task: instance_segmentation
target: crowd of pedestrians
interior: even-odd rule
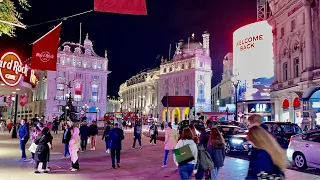
[[[218,179],[219,170],[224,166],[226,143],[221,133],[209,120],[206,125],[206,129],[199,133],[192,124],[182,130],[180,137],[178,131],[172,128],[172,123],[163,123],[165,128],[164,153],[162,168],[166,168],[170,151],[173,155],[173,160],[177,167],[181,179],[191,179],[192,173],[196,179]],[[285,153],[273,136],[267,131],[261,116],[257,115],[252,115],[247,119],[250,125],[247,137],[248,141],[253,145],[249,158],[249,165],[247,179],[268,179],[272,178],[281,180],[285,178],[284,172],[287,164]],[[35,126],[32,127],[32,131],[31,135],[25,121],[21,120],[17,133],[20,139],[21,158],[20,161],[27,161],[26,156],[26,144],[30,136],[32,143],[29,149],[32,157],[30,163],[35,163],[35,173],[47,173],[50,171],[49,164],[53,137],[50,132],[50,128],[40,122]],[[78,151],[82,152],[87,151],[87,144],[91,143],[91,151],[96,150],[96,146],[98,133],[98,128],[96,122],[92,122],[90,126],[84,121],[78,129],[70,120],[61,125],[63,125],[62,143],[64,144],[64,154],[63,159],[70,159],[71,163],[70,171],[76,171],[80,169]],[[122,124],[122,128],[119,128],[119,123],[113,125],[107,124],[103,132],[101,140],[105,142],[106,152],[111,154],[112,169],[120,168],[122,141],[125,137],[124,130],[127,127]],[[137,139],[141,150],[142,148],[141,138],[142,136],[142,125],[137,121],[134,125],[132,149],[135,149]],[[149,127],[150,140],[150,144],[156,145],[156,140],[159,133],[156,125],[154,124]]]

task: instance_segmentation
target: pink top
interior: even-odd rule
[[[174,129],[170,129],[172,128],[167,127],[165,131],[165,143],[164,141],[165,146],[164,149],[167,150],[173,150],[175,147],[178,141],[178,132]]]
[[[33,142],[37,139],[36,138],[41,131],[36,131],[38,130],[34,131],[31,137],[32,142]]]

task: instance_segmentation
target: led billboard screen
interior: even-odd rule
[[[233,33],[233,71],[237,80],[240,80],[237,91],[238,95],[238,101],[259,100],[266,99],[270,99],[270,87],[273,81],[274,74],[273,55],[273,49],[272,45],[273,41],[272,28],[266,21],[260,21],[240,28]]]

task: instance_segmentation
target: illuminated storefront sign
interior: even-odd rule
[[[0,77],[2,82],[11,87],[13,87],[19,84],[22,78],[23,76],[25,80],[25,81],[29,83],[34,86],[37,83],[38,79],[36,75],[34,70],[30,69],[27,65],[23,65],[21,60],[19,56],[16,54],[12,52],[7,52],[1,57],[0,62]]]
[[[274,77],[273,52],[273,45],[272,47],[273,40],[272,27],[266,21],[262,21],[254,23],[241,27],[233,33],[233,60],[234,58],[233,72],[237,75],[236,79],[240,81],[237,92],[238,94],[238,101],[259,100],[265,100],[270,99],[270,87],[273,81]]]
[[[249,113],[270,113],[271,111],[271,104],[269,103],[258,103],[254,104],[248,104],[248,109]]]

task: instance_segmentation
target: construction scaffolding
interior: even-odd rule
[[[257,0],[257,21],[262,21],[268,19],[270,17],[271,13],[268,2],[268,0]]]

